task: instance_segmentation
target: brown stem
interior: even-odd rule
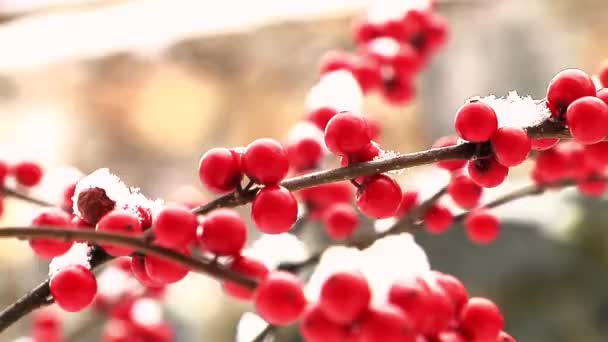
[[[39,206],[48,207],[54,207],[55,205],[51,203],[45,201],[28,195],[6,187],[3,187],[2,190],[3,194],[8,197],[12,197],[26,202],[32,203]]]

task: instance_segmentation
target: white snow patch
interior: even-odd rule
[[[98,289],[98,294],[111,302],[113,302],[120,299],[123,295],[133,291],[141,287],[138,281],[128,273],[116,267],[108,267],[97,277]]]
[[[369,50],[381,56],[390,57],[395,56],[399,52],[400,48],[400,44],[396,40],[392,38],[383,37],[381,38],[377,38],[372,40],[368,45]]]
[[[499,98],[493,95],[481,98],[477,97],[472,99],[477,99],[487,104],[493,108],[496,113],[499,127],[525,127],[534,125],[550,117],[551,113],[544,101],[537,102],[529,96],[520,96],[516,91],[512,91],[505,97]]]
[[[324,147],[324,132],[320,130],[317,126],[307,121],[301,121],[296,124],[289,130],[287,138],[287,143],[296,142],[304,138],[312,138],[317,140],[321,142]]]
[[[53,277],[57,272],[67,267],[74,265],[80,265],[88,269],[91,269],[90,262],[90,247],[85,243],[74,243],[68,251],[62,255],[53,258],[49,264],[49,277]]]
[[[363,93],[357,81],[350,72],[343,70],[338,70],[324,75],[315,86],[313,86],[308,95],[306,101],[306,107],[311,111],[324,107],[332,108],[338,111],[350,111],[354,113],[361,113],[362,109]]]
[[[318,266],[312,275],[305,289],[306,296],[312,301],[317,300],[322,286],[326,279],[334,273],[342,271],[359,271],[366,277],[372,290],[374,300],[381,301],[385,300],[387,293],[394,282],[398,280],[407,280],[423,274],[430,270],[430,265],[425,252],[415,241],[411,234],[404,233],[386,237],[377,241],[367,249],[361,250],[354,248],[342,247],[338,246],[329,248],[323,255]]]
[[[163,315],[162,308],[161,304],[156,300],[148,298],[143,298],[137,300],[133,305],[130,312],[130,315],[133,320],[140,325],[147,326],[153,326],[158,324],[162,322]]]
[[[20,337],[12,341],[15,342],[34,342],[33,338],[25,336],[24,337]]]
[[[245,312],[241,317],[238,323],[237,327],[237,331],[236,342],[250,342],[264,330],[268,325],[262,318],[255,314],[250,312]]]
[[[264,234],[252,244],[252,246],[244,251],[245,255],[259,260],[270,268],[276,268],[280,263],[287,262],[299,262],[305,260],[310,256],[306,245],[293,234],[284,233],[279,235]]]
[[[375,220],[373,224],[375,232],[378,233],[383,233],[391,229],[398,221],[398,219],[394,217],[393,217],[388,218]]]

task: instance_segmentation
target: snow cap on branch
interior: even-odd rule
[[[547,106],[545,101],[538,102],[529,96],[520,96],[516,91],[512,91],[505,97],[497,97],[493,95],[481,98],[477,97],[473,98],[481,101],[493,108],[497,116],[499,127],[522,127],[532,126],[541,122],[547,119],[551,116],[550,110]]]

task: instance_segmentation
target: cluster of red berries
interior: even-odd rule
[[[10,166],[7,162],[0,160],[0,188],[4,186],[9,177],[14,177],[15,182],[19,185],[28,188],[33,187],[39,184],[43,176],[43,169],[37,163],[26,161],[20,162]],[[0,193],[0,216],[2,216],[4,205],[3,199]]]
[[[61,320],[58,314],[51,309],[43,309],[34,313],[31,325],[31,334],[30,339],[34,342],[62,342],[64,333]]]
[[[427,63],[431,56],[444,46],[447,40],[448,32],[447,24],[442,16],[435,12],[432,6],[425,9],[410,9],[396,17],[377,20],[366,15],[361,17],[355,22],[354,31],[354,39],[358,48],[355,53],[350,53],[340,50],[329,51],[321,59],[320,71],[322,75],[339,70],[346,70],[352,74],[365,94],[377,91],[390,103],[402,105],[410,101],[415,96],[414,78]]]
[[[372,292],[366,278],[358,272],[336,272],[326,279],[322,286],[318,302],[314,303],[307,303],[301,284],[294,275],[282,272],[273,272],[262,282],[256,292],[255,299],[256,310],[267,322],[277,325],[288,325],[300,319],[300,331],[307,342],[332,342],[351,341],[372,342],[381,341],[418,342],[422,341],[445,342],[465,342],[469,341],[514,342],[513,338],[504,332],[504,319],[498,307],[490,300],[483,298],[469,298],[466,288],[456,277],[434,271],[410,281],[401,281],[394,283],[382,304],[372,300]]]

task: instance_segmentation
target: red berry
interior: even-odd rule
[[[608,134],[608,105],[601,100],[595,97],[587,96],[579,99],[571,103],[566,112],[566,120],[570,131],[575,141],[584,144],[594,144],[604,139]]]
[[[581,193],[587,196],[592,197],[602,197],[606,191],[608,187],[608,183],[606,181],[596,180],[583,181],[585,182],[578,183],[577,188]]]
[[[355,21],[355,25],[353,27],[353,32],[354,40],[359,44],[363,44],[382,35],[381,30],[376,24],[371,22],[364,16],[362,16]]]
[[[436,51],[445,45],[448,39],[449,34],[448,25],[444,17],[435,13],[431,12],[428,19],[427,28],[427,42],[428,48],[432,51]]]
[[[392,305],[388,305],[380,307],[371,307],[360,322],[360,326],[361,342],[416,342],[416,336],[410,321],[406,315]]]
[[[297,171],[304,171],[314,169],[318,167],[323,159],[324,155],[324,148],[321,141],[313,137],[303,137],[290,143],[286,147],[287,154],[290,166]]]
[[[462,336],[460,333],[456,332],[441,332],[437,337],[437,338],[436,342],[468,342],[469,340]]]
[[[371,141],[370,131],[366,121],[362,116],[354,114],[350,112],[341,112],[334,116],[327,124],[325,131],[325,143],[329,150],[335,154],[344,155],[357,152],[365,148]]]
[[[366,56],[356,55],[351,61],[350,70],[354,77],[357,81],[363,93],[366,94],[379,88],[382,84],[381,67],[376,61]]]
[[[568,155],[562,150],[557,148],[554,148],[541,152],[536,159],[536,169],[540,177],[545,181],[550,182],[557,181],[567,176],[569,171],[569,164]]]
[[[298,205],[296,199],[290,191],[280,186],[267,186],[260,190],[253,200],[251,213],[254,222],[259,230],[268,234],[278,234],[286,232],[291,228],[297,219],[298,209]]]
[[[150,278],[146,270],[144,257],[140,256],[133,256],[130,261],[130,268],[134,277],[143,285],[147,287],[162,287],[163,283],[157,282]]]
[[[558,144],[560,140],[559,138],[539,138],[535,139],[532,139],[531,143],[532,149],[539,151],[543,151],[551,148]]]
[[[257,139],[248,145],[245,153],[242,158],[243,169],[249,178],[259,183],[266,185],[276,185],[285,178],[289,170],[289,163],[287,153],[280,143],[275,140],[266,138],[262,139]]]
[[[352,207],[351,205],[338,203],[338,204],[332,206],[325,211],[323,218],[326,232],[333,240],[344,240],[351,236],[356,229],[359,223],[359,219],[356,211]]]
[[[1,160],[0,161],[0,186],[3,186],[8,175],[10,170],[8,164]]]
[[[300,325],[300,332],[307,342],[342,342],[347,341],[348,335],[348,328],[330,320],[322,311],[319,306],[313,306],[306,311],[303,316]]]
[[[33,239],[29,241],[30,246],[36,255],[44,259],[50,259],[56,256],[62,255],[70,249],[72,245],[72,242],[64,242],[55,240]],[[56,209],[48,209],[38,214],[32,221],[30,225],[34,227],[55,228],[59,229],[64,228],[70,228],[71,224],[70,217],[67,213]]]
[[[337,323],[348,324],[353,322],[359,318],[366,310],[370,304],[371,300],[371,290],[366,279],[362,274],[354,272],[339,272],[333,274],[326,280],[322,286],[319,301],[319,306],[328,318]]]
[[[435,204],[430,208],[426,211],[423,218],[426,229],[429,233],[434,234],[441,234],[449,229],[453,222],[453,215],[449,209],[439,204]]]
[[[99,220],[106,214],[114,209],[116,203],[108,197],[104,189],[96,187],[97,188],[90,188],[80,192],[77,201],[77,207],[81,217],[83,219],[91,225],[96,225]]]
[[[0,216],[1,218],[4,211],[4,198],[0,196]]]
[[[478,297],[474,297],[469,299],[461,315],[461,325],[460,327],[463,333],[468,337],[475,340],[482,340],[494,341],[502,330],[504,326],[504,319],[498,307],[491,301],[487,299]]]
[[[199,242],[204,250],[208,251],[217,255],[238,255],[246,243],[247,237],[247,226],[236,211],[228,209],[218,209],[206,216],[202,225],[202,232],[199,236]]]
[[[90,270],[80,265],[72,265],[60,270],[51,277],[49,285],[50,291],[57,304],[66,311],[72,312],[76,312],[81,310],[88,306],[93,300],[97,292],[97,283],[95,278]]]
[[[608,88],[605,88],[598,90],[596,96],[605,103],[608,104]]]
[[[225,193],[234,190],[240,182],[242,177],[240,155],[234,151],[224,148],[213,148],[206,152],[201,158],[199,164],[199,177],[202,183],[210,190],[216,193]]]
[[[198,227],[198,221],[196,215],[183,207],[177,206],[168,206],[163,208],[153,221],[153,225],[155,241],[164,246],[169,247],[179,247],[186,246],[193,242],[196,238],[196,231]]]
[[[469,297],[467,290],[461,281],[454,276],[436,271],[432,271],[432,275],[434,276],[436,281],[439,285],[444,291],[451,301],[454,307],[454,313],[458,316],[468,301]]]
[[[152,227],[152,221],[153,220],[151,210],[147,208],[140,206],[136,206],[135,208],[136,214],[140,223],[142,227],[142,230],[146,230]],[[196,208],[196,205],[192,206]]]
[[[523,129],[511,127],[503,127],[498,129],[491,139],[492,146],[494,150],[497,161],[501,164],[508,167],[515,166],[520,164],[527,159],[532,147],[531,139]]]
[[[347,182],[337,182],[335,183],[328,183],[313,187],[303,189],[297,192],[305,203],[314,210],[324,211],[327,208],[336,203],[351,203],[354,196],[354,191],[352,185]]]
[[[129,212],[120,210],[114,210],[103,217],[98,223],[96,229],[97,232],[101,232],[114,233],[134,237],[138,235],[142,232],[142,228],[137,216]],[[108,254],[115,256],[126,256],[131,254],[134,250],[130,248],[108,244],[103,244],[102,247]]]
[[[498,125],[496,114],[490,106],[480,101],[476,101],[467,103],[460,107],[456,114],[455,121],[455,130],[462,139],[472,142],[483,142],[489,140],[496,131],[497,131]]]
[[[470,209],[478,205],[484,189],[482,188],[468,177],[464,175],[457,175],[452,178],[447,190],[448,193],[457,205],[465,209]]]
[[[380,154],[381,150],[377,143],[372,142],[361,150],[341,157],[341,166],[346,166],[355,164],[363,162],[367,162],[372,160]]]
[[[492,188],[501,184],[507,177],[509,170],[508,168],[498,163],[494,157],[487,158],[468,161],[468,172],[471,179],[480,186],[487,188]]]
[[[561,118],[570,104],[580,98],[587,96],[596,96],[596,88],[591,78],[583,71],[576,69],[567,69],[557,74],[551,81],[547,90],[547,102],[553,116]]]
[[[172,261],[151,255],[146,255],[144,258],[145,269],[151,280],[160,284],[169,284],[177,282],[182,279],[188,274],[189,270],[185,267]],[[181,253],[186,255],[190,253],[185,250],[177,250]]]
[[[402,195],[401,203],[397,212],[397,216],[403,216],[407,214],[418,205],[418,192],[414,191],[404,191]]]
[[[262,281],[268,276],[269,272],[268,268],[262,263],[254,259],[243,256],[239,256],[233,260],[230,266],[231,270],[242,275],[256,279],[258,281]],[[255,294],[251,290],[236,283],[228,281],[223,282],[223,288],[226,293],[234,298],[242,300],[251,300]]]
[[[313,111],[309,114],[308,119],[310,121],[323,131],[325,131],[326,126],[330,119],[338,113],[335,109],[326,107],[322,107]]]
[[[499,220],[496,216],[484,211],[473,211],[466,216],[464,223],[466,233],[470,240],[479,244],[488,244],[494,242],[498,236],[500,228]]]
[[[365,183],[358,189],[356,203],[361,212],[371,218],[387,218],[395,215],[400,205],[402,197],[402,192],[398,183],[392,178],[388,176],[379,174],[381,175],[375,175],[367,179]]]
[[[306,307],[307,302],[304,295],[302,283],[293,275],[287,272],[279,271],[274,271],[267,276],[258,286],[255,293],[254,301],[256,310],[259,315],[270,324],[279,325],[287,325],[296,321],[302,314]]]
[[[466,165],[467,161],[465,160],[450,160],[446,161],[437,162],[436,165],[441,168],[450,171],[454,171],[462,169]],[[446,136],[441,138],[440,138],[433,144],[433,148],[440,148],[453,146],[457,145],[457,138],[450,136]]]
[[[39,184],[42,179],[43,171],[41,167],[37,164],[33,162],[20,162],[14,166],[12,171],[14,175],[17,182],[21,185],[28,187],[32,187]]]
[[[429,321],[429,317],[434,314],[431,312],[430,299],[431,293],[426,283],[419,278],[409,282],[400,281],[393,284],[389,290],[388,299],[389,303],[394,305],[404,312],[411,320],[413,330],[421,332],[425,330]]]
[[[73,211],[73,201],[72,199],[74,195],[77,183],[74,183],[65,188],[63,195],[61,207],[64,210],[70,213],[74,212]],[[1,185],[1,181],[0,179],[0,183]]]

